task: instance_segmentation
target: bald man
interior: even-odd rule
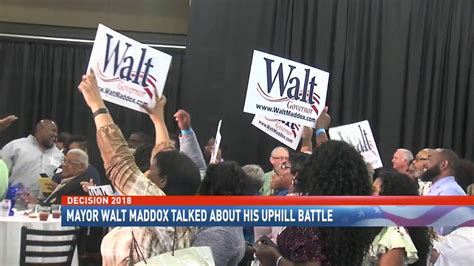
[[[422,173],[420,177],[422,181],[432,181],[432,186],[429,195],[432,196],[461,196],[466,194],[462,188],[456,182],[454,177],[456,168],[459,161],[458,155],[453,151],[449,149],[443,149],[439,148],[431,152],[429,159],[427,162],[427,169]]]
[[[41,173],[44,173],[51,177],[55,169],[62,164],[64,156],[56,146],[55,143],[57,136],[58,128],[55,122],[51,120],[44,119],[37,123],[33,134],[27,137],[14,140],[10,142],[3,147],[1,156],[9,170],[9,182],[13,184],[21,183],[28,188],[30,193],[36,197],[41,196],[39,186],[38,179]]]
[[[459,159],[458,155],[453,151],[449,149],[437,149],[430,152],[429,158],[427,161],[427,169],[421,174],[420,179],[423,181],[432,181],[432,186],[427,196],[465,196],[466,194],[463,190],[457,183],[454,176]],[[440,235],[444,236],[455,230],[455,227],[434,227],[435,231]]]

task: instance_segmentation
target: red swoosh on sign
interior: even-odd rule
[[[261,87],[259,83],[257,83],[257,90],[262,97],[268,101],[273,102],[282,102],[290,100],[286,97],[280,98],[275,98],[271,96],[266,94]]]
[[[99,66],[99,63],[97,63],[98,76],[102,81],[107,82],[112,82],[119,81],[120,79],[119,77],[107,78],[106,76],[101,70]]]

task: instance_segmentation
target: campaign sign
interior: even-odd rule
[[[218,124],[215,140],[212,152],[211,154],[210,163],[218,163],[217,158],[218,153],[220,145],[221,139],[221,135],[220,130],[222,122],[222,120],[220,120]]]
[[[88,186],[89,194],[91,196],[107,196],[114,195],[114,192],[111,186],[109,185],[104,185],[102,186]]]
[[[353,145],[356,149],[363,157],[365,161],[371,164],[374,169],[383,167],[381,159],[368,121],[367,120],[355,123],[341,126],[329,129],[329,134],[332,139],[344,141]]]
[[[277,140],[281,142],[296,151],[296,149],[302,136],[303,131],[304,127],[300,125],[295,123],[287,122],[277,119],[264,117],[256,114],[251,124],[253,125]]]
[[[108,28],[101,24],[99,24],[88,67],[94,71],[101,94],[104,100],[135,110],[146,113],[146,111],[138,105],[144,105],[154,106],[156,94],[160,97],[162,94],[171,61],[171,56],[140,43]]]
[[[315,127],[316,120],[325,106],[329,75],[329,73],[309,66],[259,51],[254,51],[248,84],[244,112],[262,115],[266,117],[276,118],[310,127]]]

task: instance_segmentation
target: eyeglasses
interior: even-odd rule
[[[424,161],[432,159],[430,158],[415,158],[413,161],[413,162],[418,161]]]
[[[276,160],[289,160],[289,157],[285,156],[281,156],[277,157],[274,156],[270,157]]]
[[[69,164],[78,165],[82,164],[82,163],[76,160],[64,160],[63,165]]]

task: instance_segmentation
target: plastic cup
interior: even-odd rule
[[[52,209],[48,206],[38,206],[39,220],[42,221],[47,221],[51,210]]]
[[[52,217],[56,219],[61,217],[61,205],[57,204],[53,204],[52,206],[51,204],[51,209]]]
[[[9,214],[11,206],[11,201],[9,199],[5,199],[1,202],[0,217],[5,217],[9,216]]]

